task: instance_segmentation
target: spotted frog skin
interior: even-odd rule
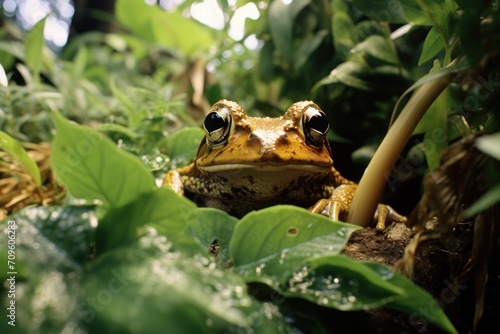
[[[239,218],[251,211],[279,204],[290,204],[308,208],[313,212],[323,214],[334,220],[345,220],[357,185],[341,176],[333,166],[330,147],[326,137],[329,127],[328,118],[316,104],[310,101],[295,102],[280,118],[258,117],[248,117],[237,103],[222,99],[212,107],[204,122],[205,136],[200,145],[193,163],[185,167],[169,171],[164,179],[164,185],[202,205],[221,209]],[[384,229],[386,221],[405,221],[405,217],[401,216],[388,206],[380,204],[374,219],[378,229]]]

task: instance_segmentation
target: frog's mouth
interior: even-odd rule
[[[280,172],[293,171],[316,172],[321,172],[330,170],[331,166],[327,165],[319,165],[301,163],[289,164],[250,164],[234,163],[232,164],[225,164],[206,166],[198,166],[199,169],[206,172],[213,173],[232,171],[243,170],[255,172]]]

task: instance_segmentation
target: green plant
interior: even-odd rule
[[[157,332],[169,323],[174,331],[257,331],[332,330],[327,320],[337,310],[351,311],[385,307],[420,316],[447,332],[456,331],[433,299],[402,276],[377,263],[355,262],[339,254],[355,226],[335,223],[297,208],[279,206],[249,214],[239,221],[221,211],[199,207],[154,183],[166,169],[190,162],[204,133],[198,128],[179,128],[198,124],[202,113],[188,113],[192,94],[212,102],[224,96],[242,103],[250,113],[276,114],[298,100],[315,98],[333,122],[331,140],[358,153],[367,148],[369,158],[381,139],[400,95],[420,87],[417,97],[437,95],[453,75],[454,81],[429,109],[415,132],[419,138],[413,149],[426,146],[425,156],[430,170],[437,166],[439,154],[452,139],[479,131],[497,131],[498,69],[494,63],[497,56],[498,8],[496,1],[485,3],[442,1],[295,1],[289,6],[279,1],[259,2],[260,20],[247,22],[247,36],[254,33],[263,41],[262,49],[242,50],[242,43],[228,39],[228,24],[220,31],[208,30],[177,13],[167,13],[138,1],[117,1],[117,20],[131,32],[91,33],[72,39],[59,57],[43,49],[42,20],[24,40],[11,26],[2,27],[1,34],[12,39],[0,44],[0,58],[8,74],[8,85],[0,87],[0,129],[23,141],[51,141],[54,115],[56,126],[52,167],[70,194],[64,206],[23,209],[3,222],[4,231],[17,222],[17,286],[25,293],[17,305],[19,325],[29,332],[61,331],[70,329]],[[475,214],[498,202],[498,178],[493,171],[488,194],[466,213]],[[496,135],[477,142],[481,149],[495,157]],[[68,122],[64,117],[96,127],[108,136]],[[202,91],[192,86],[193,74],[202,74]],[[406,103],[422,112],[429,106],[414,100]],[[257,66],[241,66],[258,52]],[[179,26],[186,30],[187,39],[176,39]],[[229,18],[236,9],[221,2]],[[443,140],[435,141],[435,128],[443,130]],[[333,145],[336,165],[344,160]],[[427,308],[438,310],[434,317],[422,311]],[[1,245],[6,245],[9,232],[0,236]],[[7,250],[1,249],[4,263],[8,263]],[[462,60],[447,68],[457,56]],[[192,1],[186,1],[181,10],[188,8]],[[2,290],[4,300],[8,301],[7,290]],[[360,194],[374,193],[360,188]],[[296,301],[308,307],[294,307]]]
[[[433,298],[406,279],[380,264],[357,262],[339,254],[350,235],[357,227],[337,222],[296,207],[279,206],[248,214],[239,221],[219,210],[200,208],[166,188],[156,188],[151,174],[137,157],[116,147],[110,140],[95,130],[71,123],[55,112],[56,133],[52,161],[54,171],[71,195],[87,202],[82,206],[69,205],[49,208],[28,208],[13,215],[1,224],[5,227],[15,221],[16,229],[15,264],[17,289],[24,289],[24,297],[17,302],[18,325],[32,332],[62,330],[71,326],[86,330],[108,330],[155,332],[166,325],[180,332],[199,331],[237,331],[243,329],[274,333],[292,331],[295,325],[288,324],[283,318],[297,316],[280,307],[286,298],[300,298],[323,307],[342,310],[360,310],[383,306],[420,316],[447,332],[454,333],[455,329],[437,305],[432,317],[418,310],[436,303]],[[285,296],[276,304],[258,300],[246,291],[245,284],[259,282]],[[209,256],[208,250],[216,239],[219,248],[217,257]],[[37,291],[44,291],[47,297],[39,307],[33,307],[41,298]],[[89,263],[87,256],[88,245],[93,245],[93,258]],[[1,234],[2,245],[7,245],[7,234]],[[40,256],[30,256],[36,246]],[[36,323],[27,319],[45,319]],[[4,258],[7,253],[4,248],[1,254]]]

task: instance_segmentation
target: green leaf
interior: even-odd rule
[[[448,95],[445,90],[432,104],[427,111],[426,114],[434,114],[432,118],[432,123],[429,123],[429,119],[426,119],[427,125],[426,123],[427,128],[424,135],[423,144],[424,144],[426,160],[430,170],[436,169],[440,164],[440,158],[442,153],[448,146],[449,137],[448,136],[448,120],[447,116],[448,108]],[[439,63],[436,60],[435,63]]]
[[[324,255],[310,258],[299,270],[292,274],[282,289],[282,293],[288,297],[298,297],[306,299],[317,304],[347,311],[366,309],[379,307],[397,299],[404,292],[399,287],[386,281],[378,274],[362,263],[341,255]]]
[[[84,282],[85,292],[81,298],[80,314],[84,315],[82,321],[88,332],[128,332],[157,333],[164,332],[167,325],[169,333],[233,333],[248,332],[271,333],[288,332],[288,327],[275,308],[269,308],[271,304],[257,302],[248,295],[245,283],[239,276],[231,272],[216,268],[208,257],[200,256],[189,258],[171,250],[171,244],[163,237],[150,233],[128,247],[117,249],[97,258],[88,272]]]
[[[60,333],[73,316],[77,303],[77,297],[80,291],[80,284],[82,265],[86,260],[88,255],[96,222],[96,218],[92,207],[48,207],[24,208],[0,223],[0,260],[2,264],[1,280],[15,276],[15,286],[16,328],[21,333],[40,333],[55,332]],[[15,258],[8,259],[7,245],[13,244],[9,240],[15,240]],[[2,321],[0,328],[1,333],[15,333],[12,326],[8,326],[6,321]],[[2,305],[8,305],[9,300],[6,293],[2,295]],[[15,262],[14,267],[6,270],[5,265],[9,265],[8,260]],[[16,226],[15,235],[12,231],[11,226]]]
[[[192,19],[184,17],[181,13],[164,11],[157,5],[150,6],[143,1],[127,0],[118,0],[115,7],[116,15],[120,23],[132,31],[139,37],[143,38],[147,41],[159,44],[164,46],[178,49],[188,56],[192,56],[200,52],[208,50],[215,42],[210,32],[211,28],[203,26]]]
[[[392,271],[383,264],[372,262],[363,262],[363,264],[379,274],[386,281],[400,288],[404,293],[386,305],[386,307],[392,308],[423,319],[440,329],[448,333],[458,333],[442,309],[432,296],[417,286],[411,281],[405,277]]]
[[[292,60],[292,34],[293,22],[290,18],[289,5],[284,4],[282,1],[274,1],[270,4],[268,12],[269,18],[268,17],[269,26],[273,42],[284,61],[288,64],[290,64]]]
[[[6,221],[15,221],[17,225],[17,245],[25,254],[18,259],[32,266],[38,266],[40,270],[46,263],[44,257],[50,254],[56,254],[62,261],[70,263],[84,263],[89,253],[90,244],[93,239],[93,232],[97,224],[97,220],[93,206],[69,206],[67,207],[36,207],[23,209],[10,216]],[[6,273],[2,270],[2,274]]]
[[[430,60],[440,52],[445,46],[445,41],[443,37],[439,32],[437,28],[434,25],[429,32],[424,42],[422,51],[419,59],[418,64],[420,66],[429,60]]]
[[[261,265],[271,260],[286,260],[287,265],[273,268],[269,267],[265,270],[270,270],[274,273],[292,272],[297,269],[297,265],[304,263],[307,258],[324,254],[338,254],[346,243],[351,233],[360,227],[340,222],[333,222],[326,217],[318,214],[313,214],[306,210],[298,207],[286,205],[279,205],[248,214],[239,221],[235,228],[230,245],[230,253],[236,270],[244,270],[249,277],[257,278],[261,277]],[[265,276],[262,281],[273,285],[273,279]]]
[[[352,2],[355,7],[361,11],[366,15],[377,21],[382,21],[399,24],[408,23],[404,15],[403,9],[399,1],[395,0],[353,0]]]
[[[291,1],[289,5],[289,15],[290,19],[292,22],[296,19],[298,15],[305,7],[311,3],[311,0],[294,0],[296,1]]]
[[[274,67],[273,60],[274,46],[272,42],[269,41],[264,44],[259,53],[258,63],[258,67],[259,77],[262,82],[266,83],[270,83],[274,78]]]
[[[439,33],[445,41],[449,40],[450,36],[448,29],[448,17],[451,11],[447,4],[451,1],[443,0],[416,0],[421,9],[427,16],[432,22],[433,26]]]
[[[128,128],[118,124],[112,123],[107,123],[99,125],[99,130],[105,132],[112,132],[119,133],[126,136],[131,139],[135,139],[139,137],[139,135],[132,131]]]
[[[355,27],[353,22],[351,18],[347,13],[341,12],[335,12],[333,16],[332,23],[332,30],[334,42],[335,49],[339,54],[340,57],[345,60],[349,58],[351,49],[353,48],[357,40],[355,32]]]
[[[336,67],[329,75],[328,79],[322,82],[324,83],[334,83],[337,81],[341,82],[347,86],[367,91],[386,92],[398,92],[402,89],[400,88],[408,85],[408,81],[401,75],[400,71],[397,67],[390,65],[373,68],[365,64],[353,61],[345,62]]]
[[[410,22],[416,24],[424,24],[431,25],[432,23],[422,11],[415,1],[411,0],[353,0],[354,7],[356,7],[366,15],[377,21],[379,21],[400,24],[408,23]]]
[[[418,0],[417,1],[413,0],[399,0],[403,9],[404,15],[407,22],[417,25],[431,26],[434,23],[432,19],[424,9],[421,5]]]
[[[2,51],[11,56],[17,58],[21,60],[24,60],[26,51],[22,44],[20,42],[8,41],[0,41],[0,51]]]
[[[500,202],[500,184],[490,189],[483,195],[472,204],[464,213],[464,217],[471,217],[483,211],[497,203]]]
[[[36,23],[33,27],[28,33],[26,37],[25,46],[25,62],[32,72],[35,78],[39,78],[39,71],[40,73],[43,57],[43,50],[45,41],[44,36],[44,29],[46,20],[48,15]]]
[[[147,193],[130,202],[124,206],[110,209],[103,218],[98,226],[96,239],[97,249],[99,253],[127,244],[137,239],[147,225],[155,227],[160,234],[171,237],[184,231],[188,223],[192,221],[193,212],[196,208],[195,204],[187,199],[178,195],[170,189],[165,187],[161,187],[152,192]]]
[[[379,60],[392,64],[398,65],[400,64],[399,59],[394,49],[391,45],[389,40],[383,36],[375,35],[370,36],[362,42],[356,45],[357,46],[353,49],[357,52],[363,53],[368,55]]]
[[[191,163],[196,155],[200,142],[204,139],[205,133],[203,130],[197,127],[188,127],[180,130],[168,137],[167,136],[166,145],[168,155],[171,160],[171,167],[176,168],[181,167]]]
[[[90,201],[99,200],[103,203],[104,209],[120,207],[156,189],[153,177],[147,170],[139,158],[127,152],[121,150],[110,140],[95,130],[71,123],[58,113],[54,113],[54,120],[57,132],[53,144],[53,151],[51,159],[51,163],[56,176],[68,189],[73,196]]]
[[[223,211],[211,208],[199,208],[194,213],[193,220],[189,222],[186,230],[188,234],[192,235],[197,243],[201,245],[204,250],[208,250],[214,241],[217,240],[220,248],[218,257],[220,258],[223,263],[229,260],[229,247],[231,238],[236,224],[238,220]]]
[[[30,157],[22,146],[13,138],[4,132],[0,130],[0,148],[9,154],[23,166],[26,170],[32,177],[36,184],[41,188],[41,175],[39,169],[37,165]]]
[[[302,68],[309,58],[312,53],[319,47],[324,38],[329,33],[325,30],[321,30],[315,34],[307,37],[303,39],[300,45],[294,54],[294,70],[298,71]]]
[[[498,133],[497,133],[480,137],[476,140],[476,145],[478,149],[487,154],[493,157],[498,160],[500,160],[500,132]]]

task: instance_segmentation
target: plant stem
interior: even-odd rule
[[[403,109],[383,140],[369,164],[358,186],[353,199],[348,217],[348,222],[356,225],[365,227],[370,225],[373,220],[374,213],[380,200],[385,184],[389,180],[391,171],[395,163],[420,120],[430,106],[448,85],[454,76],[453,72],[423,84],[413,95]]]

